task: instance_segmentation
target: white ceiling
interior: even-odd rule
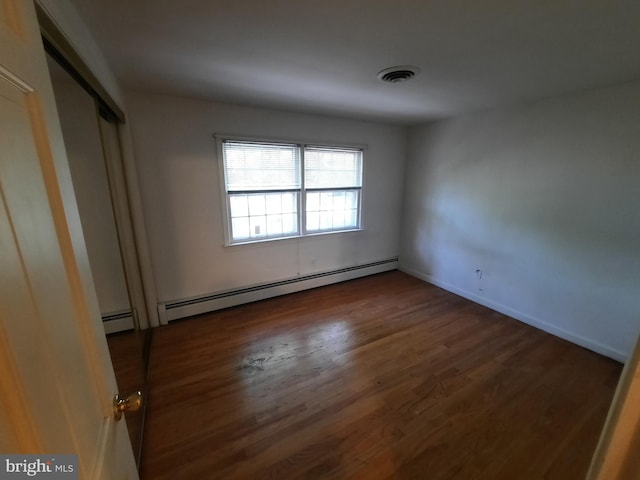
[[[234,103],[409,124],[456,114],[640,79],[640,0],[175,0],[72,0],[76,8],[90,28],[119,79],[125,86],[140,90],[200,97]],[[419,66],[421,73],[412,80],[398,84],[382,84],[375,75],[386,67],[406,64]]]

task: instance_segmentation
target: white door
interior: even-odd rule
[[[125,424],[114,420],[111,403],[117,388],[105,340],[79,219],[33,3],[22,0],[3,0],[0,4],[0,453],[78,454],[80,479],[138,479]]]

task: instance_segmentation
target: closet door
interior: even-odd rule
[[[135,328],[116,223],[100,125],[101,119],[94,99],[59,65],[49,56],[48,65],[50,73],[74,190],[101,314],[107,333]]]
[[[101,316],[109,347],[119,389],[126,394],[137,391],[146,392],[147,331],[141,331],[139,323],[139,313],[144,314],[144,302],[135,249],[124,250],[123,245],[135,245],[128,206],[128,198],[120,151],[117,120],[76,80],[78,73],[73,71],[74,77],[50,55],[48,63],[60,121],[85,243]],[[138,462],[141,448],[144,415],[142,410],[125,414],[130,437]],[[138,299],[138,305],[142,305],[142,313],[134,307],[133,298]]]

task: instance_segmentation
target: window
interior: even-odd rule
[[[305,212],[305,228],[307,232],[320,232],[359,228],[359,216],[360,194],[362,183],[362,151],[316,147],[305,147],[304,152],[304,168],[306,207]]]
[[[270,239],[358,229],[360,225],[363,153],[361,149],[227,140],[222,140],[223,169],[228,225],[228,238],[230,243],[243,243]]]

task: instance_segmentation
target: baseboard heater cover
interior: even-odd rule
[[[188,299],[159,303],[158,308],[159,317],[162,324],[166,324],[170,321],[269,298],[277,296],[344,281],[396,269],[398,268],[398,258],[394,257],[389,259],[323,272],[300,276],[289,279],[272,282]]]
[[[131,310],[129,310],[105,314],[101,316],[105,333],[110,334],[133,329],[135,325],[133,313]]]

